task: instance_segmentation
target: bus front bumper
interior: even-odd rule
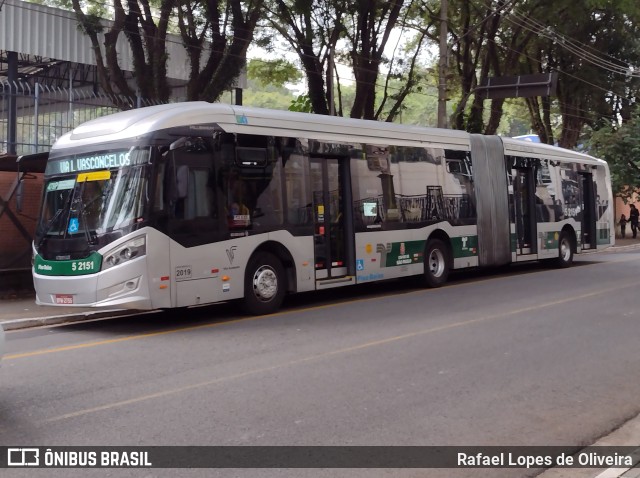
[[[63,276],[43,275],[33,272],[34,285],[36,293],[36,305],[72,307],[114,308],[146,310],[152,309],[148,287],[146,261],[144,257],[95,274],[71,276]]]

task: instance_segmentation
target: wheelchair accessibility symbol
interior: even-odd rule
[[[357,259],[356,263],[356,267],[357,271],[364,271],[365,267],[364,266],[364,260],[362,259]]]
[[[68,233],[71,234],[78,232],[79,228],[79,222],[78,218],[71,218],[69,222],[68,229]]]

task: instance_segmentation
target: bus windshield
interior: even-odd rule
[[[84,172],[48,178],[45,183],[42,210],[36,234],[38,238],[37,245],[41,246],[46,239],[72,239],[85,238],[88,244],[97,243],[96,239],[109,233],[127,228],[138,222],[142,221],[145,208],[145,195],[147,191],[147,179],[146,168],[149,152],[149,148],[132,150],[128,153],[131,157],[131,165],[118,168]],[[73,159],[64,159],[62,161],[73,162]]]

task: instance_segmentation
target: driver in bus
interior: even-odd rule
[[[250,211],[243,201],[247,196],[247,187],[243,180],[234,180],[233,187],[229,189],[232,193],[230,202],[228,206],[228,220],[229,226],[234,228],[243,227],[247,227],[250,223]]]

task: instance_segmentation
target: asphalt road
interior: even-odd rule
[[[456,275],[446,288],[422,290],[410,280],[292,297],[280,313],[260,318],[245,318],[230,304],[122,319],[113,319],[7,333],[7,353],[0,369],[0,445],[134,445],[588,445],[640,412],[639,295],[640,252],[591,254],[580,258],[573,268],[556,270],[537,265],[514,266],[505,271]],[[375,470],[190,470],[157,470],[133,471],[95,470],[98,476],[525,476],[524,470]],[[59,476],[88,476],[87,470],[60,470]],[[32,470],[23,476],[52,476],[52,470]]]

